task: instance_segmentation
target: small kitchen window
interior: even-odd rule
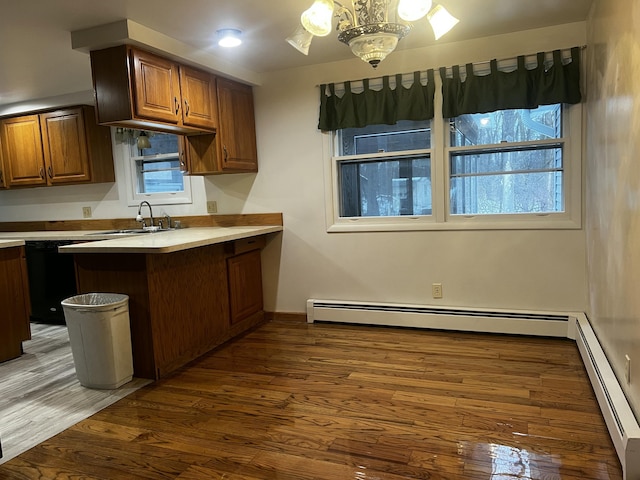
[[[128,135],[123,135],[124,153],[128,165],[127,172],[128,199],[129,205],[138,205],[140,201],[146,200],[154,204],[179,204],[192,203],[190,183],[190,177],[183,173],[179,145],[180,137],[173,134],[133,131]]]

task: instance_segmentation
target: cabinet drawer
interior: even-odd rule
[[[266,240],[265,236],[256,236],[233,241],[227,244],[227,253],[234,255],[236,255],[253,250],[260,249],[264,248],[266,244]]]

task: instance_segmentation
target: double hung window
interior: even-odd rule
[[[127,172],[128,194],[129,205],[136,205],[143,200],[147,200],[155,204],[172,204],[191,203],[190,178],[182,171],[178,136],[173,134],[156,133],[148,136],[150,146],[146,148],[139,148],[142,144],[134,138],[127,142],[125,155],[129,159]]]
[[[396,121],[392,124],[348,125],[333,130],[330,136],[332,159],[327,176],[332,180],[327,197],[327,215],[328,231],[381,231],[385,230],[579,228],[581,223],[581,111],[579,90],[570,94],[565,103],[557,88],[551,92],[536,90],[536,78],[554,73],[538,54],[539,69],[524,70],[524,59],[518,58],[520,83],[511,96],[503,94],[509,88],[501,83],[482,85],[477,84],[491,80],[490,76],[473,78],[466,85],[457,78],[446,78],[444,72],[433,90],[433,103],[436,114],[430,119]],[[478,109],[486,109],[486,92],[497,92],[496,108],[484,113],[474,113],[474,102],[482,104]],[[576,50],[571,49],[574,70],[565,74],[574,76],[578,64]],[[558,52],[553,52],[554,65],[564,66]],[[548,89],[549,79],[544,77],[539,90]],[[465,98],[475,87],[476,97]],[[495,60],[491,62],[491,71],[496,72]],[[523,102],[525,107],[509,108]],[[524,93],[516,91],[523,86],[527,89]],[[467,72],[474,75],[468,65]]]

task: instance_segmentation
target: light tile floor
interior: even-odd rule
[[[97,412],[150,382],[150,380],[134,378],[131,382],[115,390],[100,390],[85,388],[77,381],[66,325],[58,325],[31,323],[32,340],[23,343],[24,354],[20,357],[0,364],[0,438],[3,454],[0,460],[1,464]]]

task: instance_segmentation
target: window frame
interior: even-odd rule
[[[325,188],[325,212],[327,232],[415,231],[426,230],[463,230],[582,229],[582,192],[583,188],[582,159],[582,104],[562,105],[562,137],[553,139],[553,143],[563,143],[563,180],[564,212],[503,214],[451,215],[450,210],[450,153],[467,147],[450,147],[449,121],[438,115],[431,121],[431,149],[359,155],[338,156],[338,132],[323,132],[323,158],[330,159],[324,162]],[[339,162],[352,160],[399,157],[411,154],[429,155],[431,167],[432,215],[419,216],[365,217],[340,217],[340,207]],[[436,96],[435,100],[436,112],[441,111],[442,98],[440,78],[436,78]],[[491,146],[473,146],[474,150]]]
[[[168,205],[193,204],[191,184],[191,178],[188,174],[183,174],[184,186],[184,191],[172,192],[138,193],[137,186],[139,182],[137,161],[145,156],[134,156],[134,146],[128,141],[123,141],[121,145],[123,158],[126,165],[125,172],[125,179],[127,195],[127,206],[138,206],[141,201],[147,201],[155,205]],[[170,155],[172,154],[147,155],[151,160],[154,157]],[[181,153],[177,151],[177,158],[179,159]]]

